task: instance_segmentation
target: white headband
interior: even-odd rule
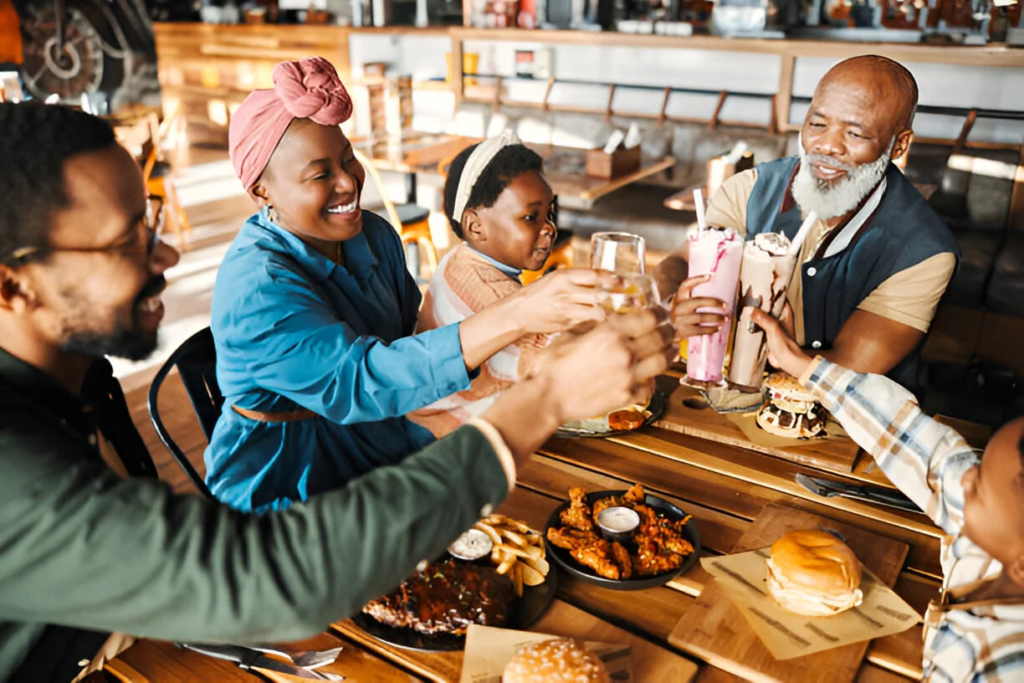
[[[494,158],[503,148],[521,143],[516,133],[510,129],[506,129],[500,136],[489,138],[478,144],[469,157],[464,167],[458,183],[456,197],[451,216],[456,223],[460,223],[471,193],[480,176]]]

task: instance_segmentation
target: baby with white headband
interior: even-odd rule
[[[464,241],[441,259],[421,309],[419,327],[420,332],[461,321],[490,304],[522,289],[521,272],[542,270],[552,251],[556,237],[554,193],[543,175],[543,161],[535,152],[522,145],[514,133],[508,130],[499,137],[490,138],[462,152],[452,162],[444,191],[445,210],[454,233]],[[505,389],[532,371],[538,352],[549,343],[548,335],[528,335],[497,353],[483,365],[469,388],[408,415],[411,420],[431,430],[439,439],[475,416],[483,413]]]

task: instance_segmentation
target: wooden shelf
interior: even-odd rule
[[[862,54],[879,54],[899,61],[912,62],[959,64],[992,67],[1024,67],[1024,49],[1007,48],[1003,45],[971,46],[942,46],[919,44],[809,40],[780,40],[725,38],[717,36],[667,36],[604,32],[560,30],[487,29],[440,26],[421,28],[403,26],[358,28],[335,26],[281,25],[215,25],[199,23],[177,23],[157,22],[154,27],[157,37],[185,37],[202,42],[214,36],[234,41],[251,41],[252,49],[275,48],[281,44],[311,39],[315,42],[345,39],[354,34],[429,36],[450,36],[453,41],[473,40],[578,45],[586,45],[704,50],[771,54],[786,57],[818,57],[839,59]]]
[[[1007,48],[1003,44],[978,47],[866,42],[862,43],[832,41],[787,39],[783,40],[725,38],[717,36],[666,36],[605,32],[555,30],[485,29],[453,27],[450,31],[453,40],[505,41],[581,45],[616,46],[638,48],[705,50],[770,54],[793,57],[819,57],[839,59],[864,54],[877,54],[899,61],[1010,67],[1024,67],[1024,49]]]

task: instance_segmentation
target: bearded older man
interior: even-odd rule
[[[818,85],[801,132],[800,155],[768,163],[730,178],[711,199],[707,214],[708,224],[732,228],[748,236],[762,232],[781,232],[793,238],[803,218],[812,211],[819,216],[801,250],[787,297],[793,312],[791,330],[796,341],[832,361],[860,372],[884,373],[913,390],[918,355],[940,299],[957,267],[959,252],[950,231],[892,162],[908,150],[918,91],[913,76],[902,65],[881,56],[864,56],[845,60],[831,69]],[[687,274],[687,246],[660,263],[657,276],[662,291],[675,291]],[[692,308],[678,305],[687,293],[681,288],[677,297],[677,327],[683,329]]]

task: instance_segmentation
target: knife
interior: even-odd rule
[[[185,643],[180,643],[180,647],[208,656],[236,663],[241,669],[262,669],[290,675],[298,678],[310,680],[344,681],[344,677],[330,674],[311,671],[270,658],[257,651],[245,647],[232,645],[216,645]]]
[[[912,500],[900,492],[871,486],[859,486],[837,481],[810,477],[803,474],[796,474],[795,478],[797,483],[810,492],[823,497],[841,497],[917,513],[923,512]]]

